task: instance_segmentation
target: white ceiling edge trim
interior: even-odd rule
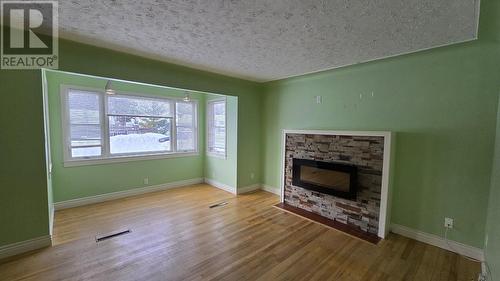
[[[353,64],[347,64],[335,67],[329,68],[325,68],[320,70],[308,72],[298,75],[293,75],[271,80],[267,80],[260,83],[273,82],[290,79],[296,78],[298,79],[303,77],[301,76],[306,76],[315,74],[319,74],[321,73],[348,67],[352,66],[356,66],[362,64],[393,58],[401,56],[409,55],[431,50],[451,46],[461,44],[478,40],[477,32],[473,39],[462,40],[450,43],[438,45],[432,47],[419,49],[414,51],[398,53],[398,54],[391,55],[379,57],[372,59],[368,60],[364,60]]]
[[[159,62],[162,62],[193,69],[194,70],[202,71],[229,77],[234,78],[240,79],[252,82],[263,83],[271,81],[257,79],[243,75],[240,75],[223,71],[206,66],[188,63],[178,60],[156,55],[113,43],[106,42],[102,40],[96,39],[91,39],[85,36],[73,34],[73,33],[63,31],[59,31],[59,38],[60,38],[84,44],[107,49],[141,57]]]

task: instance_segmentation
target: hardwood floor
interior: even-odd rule
[[[280,200],[277,196],[263,191],[242,195],[236,197],[224,191],[202,184],[59,211],[55,215],[54,246],[12,259],[0,265],[0,280],[476,280],[479,265],[444,250],[393,234],[376,245],[352,237],[273,207]],[[129,229],[130,233],[97,243],[94,236]],[[226,200],[228,205],[212,209],[207,206]]]

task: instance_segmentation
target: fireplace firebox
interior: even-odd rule
[[[353,165],[331,162],[318,161],[312,160],[293,158],[293,163],[292,184],[306,189],[339,197],[355,201],[357,193],[357,167]]]

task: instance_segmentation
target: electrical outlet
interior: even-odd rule
[[[250,176],[251,179],[254,179],[255,175],[254,173],[251,173]]]
[[[449,228],[451,229],[453,228],[454,220],[452,218],[448,218],[446,217],[444,222],[444,226],[445,228]]]
[[[143,182],[145,185],[149,184],[149,178],[147,177],[146,176],[143,180]]]

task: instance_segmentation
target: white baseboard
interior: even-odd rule
[[[261,189],[261,184],[252,184],[254,185],[250,185],[242,187],[237,188],[237,194],[242,194],[255,191]]]
[[[488,277],[488,271],[487,266],[488,266],[486,261],[482,261],[484,262],[481,262],[481,275],[484,277]],[[489,279],[484,279],[487,280]],[[478,280],[480,280],[479,278]]]
[[[128,190],[110,193],[103,194],[81,198],[58,202],[54,203],[55,210],[60,210],[80,206],[97,203],[103,202],[116,199],[147,193],[165,190],[168,189],[185,186],[196,184],[203,183],[203,178],[196,178],[157,185],[138,188],[133,188]]]
[[[0,259],[5,258],[24,253],[30,251],[50,246],[52,245],[51,235],[47,235],[32,239],[19,242],[2,246],[0,246]]]
[[[232,186],[222,183],[219,182],[215,180],[207,178],[206,179],[205,177],[204,182],[218,188],[234,194],[238,194],[237,193],[236,187],[232,187]]]
[[[282,194],[280,194],[280,190],[279,188],[264,184],[260,185],[262,186],[261,189],[268,192],[275,194],[279,196]]]
[[[448,241],[449,245],[447,244],[445,239],[442,237],[417,230],[404,226],[396,224],[391,224],[391,232],[425,243],[469,257],[477,260],[484,261],[484,252],[482,249],[450,240]]]

